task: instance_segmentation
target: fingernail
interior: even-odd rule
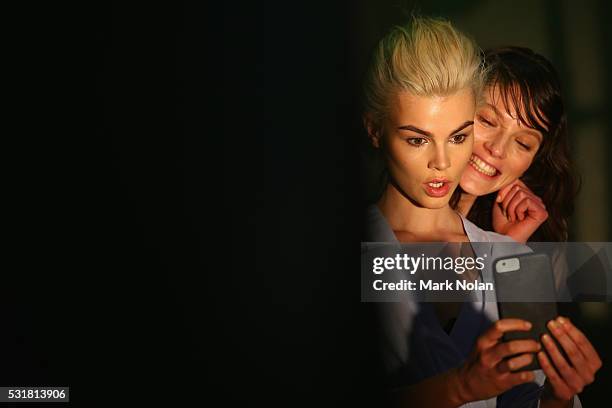
[[[557,330],[558,330],[559,326],[556,321],[552,320],[549,323],[549,328],[554,331]]]
[[[526,329],[530,329],[532,326],[532,324],[528,321],[526,321],[525,324]]]
[[[546,342],[550,342],[550,336],[548,334],[544,334],[542,337],[543,341]]]
[[[560,316],[557,319],[558,322],[563,325],[567,323],[567,320]]]

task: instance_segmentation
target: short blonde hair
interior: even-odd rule
[[[389,109],[390,98],[394,93],[405,91],[417,96],[447,96],[470,87],[477,103],[480,99],[485,78],[485,72],[482,54],[473,40],[457,30],[448,21],[414,16],[408,25],[395,27],[380,42],[375,50],[365,84],[365,110],[376,121],[381,120]]]

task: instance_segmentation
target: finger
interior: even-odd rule
[[[509,220],[510,218],[510,214],[508,211],[508,206],[510,202],[514,196],[519,190],[520,192],[520,187],[516,185],[515,184],[508,192],[504,197],[504,198],[501,204],[502,205],[502,209],[505,215]]]
[[[523,218],[519,218],[520,214],[518,210],[519,205],[523,204],[527,204],[527,209],[534,211],[545,212],[545,206],[541,202],[536,200],[536,196],[529,192],[523,189],[521,189],[515,193],[512,198],[508,203],[506,210],[512,219],[510,220],[514,221],[517,219],[521,220],[524,219],[524,211],[523,214]]]
[[[520,190],[520,188],[518,185],[514,185],[504,194],[503,199],[501,202],[503,207],[506,208],[508,203],[516,192]]]
[[[523,180],[519,179],[517,179],[514,183],[522,187],[523,189],[537,197],[541,200],[541,198],[535,195],[535,194]]]
[[[567,334],[560,324],[554,320],[553,320],[548,323],[548,327],[558,341],[565,352],[571,364],[581,378],[583,383],[590,384],[594,379],[590,369],[584,356],[575,343]]]
[[[498,343],[498,341],[506,331],[527,331],[531,329],[531,323],[525,320],[519,319],[509,318],[507,319],[500,319],[493,324],[479,337],[477,346],[482,350],[489,348]]]
[[[557,320],[561,325],[565,331],[578,347],[594,372],[601,368],[602,364],[601,360],[597,352],[594,348],[591,343],[581,331],[571,323],[569,319],[559,316]]]
[[[531,198],[535,199],[535,201],[539,203],[543,206],[545,207],[545,204],[542,198],[537,195],[530,190],[527,189],[527,191],[530,195]]]
[[[548,214],[544,206],[534,201],[532,197],[528,197],[520,202],[516,207],[514,211],[519,221],[522,221],[528,216],[539,222],[543,222],[548,218]]]
[[[525,183],[519,178],[520,179],[516,179],[513,184],[519,185],[519,186],[524,188],[529,189]]]
[[[500,203],[501,202],[504,200],[506,194],[516,185],[516,181],[512,183],[499,190],[496,200],[496,202]]]
[[[536,352],[541,350],[540,343],[532,339],[525,339],[523,340],[514,340],[498,344],[493,350],[502,358],[504,358],[522,353]]]
[[[530,211],[530,206],[534,206],[533,205],[530,198],[525,198],[527,199],[523,200],[516,206],[515,211],[516,217],[519,221],[523,221],[528,215],[529,209]]]
[[[524,201],[528,198],[527,194],[522,190],[518,190],[512,197],[508,202],[506,209],[507,215],[508,213],[510,221],[514,221],[517,219],[516,208],[520,203]]]
[[[542,339],[545,347],[554,365],[563,379],[568,385],[573,392],[578,393],[582,391],[583,383],[575,369],[569,365],[562,355],[550,336],[547,334],[543,334]]]
[[[534,353],[525,353],[518,356],[507,359],[502,360],[497,366],[497,370],[501,373],[518,370],[519,369],[530,364],[534,358]]]
[[[536,199],[536,201],[540,202],[543,204],[544,204],[543,200],[530,189],[522,180],[518,179],[516,182],[516,184],[520,186],[522,190],[526,191],[528,193]]]
[[[573,394],[568,386],[559,375],[551,363],[545,352],[542,351],[537,354],[538,360],[542,369],[548,380],[554,389],[556,394],[564,399],[569,400],[573,395]]]
[[[533,382],[535,379],[535,374],[531,371],[523,371],[516,373],[511,373],[506,377],[505,382],[510,386],[514,386],[525,383],[529,382]]]
[[[536,341],[532,339],[527,339],[523,340],[514,340],[498,344],[490,350],[491,355],[494,362],[496,364],[507,357],[512,356],[523,353],[534,353],[540,350],[541,348],[540,344]]]
[[[527,197],[533,200],[533,202],[545,208],[545,205],[543,201],[539,196],[535,195],[532,191],[527,188],[522,188],[519,190],[527,196],[525,197]]]
[[[525,192],[532,198],[537,202],[541,204],[545,207],[544,200],[537,195],[520,179],[513,181],[513,183],[509,185],[513,187],[518,186],[521,190]]]

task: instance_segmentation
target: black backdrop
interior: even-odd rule
[[[347,72],[347,5],[269,4],[229,2],[219,9],[113,6],[98,36],[104,50],[97,82],[103,98],[103,124],[97,134],[110,148],[110,172],[105,184],[103,224],[106,261],[103,273],[112,304],[96,309],[102,322],[102,341],[110,345],[99,355],[101,367],[98,377],[128,387],[133,384],[147,389],[146,400],[213,402],[211,392],[218,394],[224,402],[312,405],[366,404],[370,394],[370,331],[363,323],[368,309],[359,303],[358,258],[360,223],[358,136],[353,131],[357,102]],[[122,388],[124,398],[138,400],[144,396]]]

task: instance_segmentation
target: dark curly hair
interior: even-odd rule
[[[507,112],[510,113],[512,107],[516,108],[518,119],[523,125],[542,132],[543,141],[531,165],[521,179],[528,187],[544,201],[549,217],[531,237],[529,241],[566,241],[568,237],[568,220],[574,209],[574,199],[578,190],[578,179],[570,159],[566,114],[564,106],[558,74],[550,62],[544,57],[527,48],[519,47],[502,47],[485,51],[485,59],[489,73],[486,85],[489,90],[497,86]],[[472,207],[467,218],[485,230],[492,230],[492,210],[497,192],[478,198]]]

